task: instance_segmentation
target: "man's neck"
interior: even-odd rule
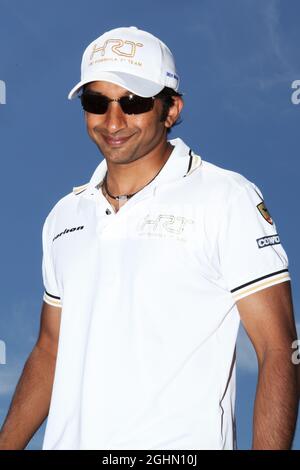
[[[133,194],[139,191],[153,180],[163,167],[170,156],[174,148],[169,142],[165,142],[165,145],[159,149],[155,149],[155,153],[150,153],[134,161],[127,164],[117,164],[107,161],[106,187],[111,196],[128,195]],[[118,208],[127,201],[118,201],[108,195],[103,184],[102,186],[102,192],[109,201],[110,203],[114,202],[114,208],[117,204]]]

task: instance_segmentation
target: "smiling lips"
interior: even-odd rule
[[[111,146],[115,147],[116,146],[120,146],[122,145],[129,140],[131,136],[127,137],[121,137],[123,138],[117,137],[115,137],[115,138],[103,136],[106,143]]]

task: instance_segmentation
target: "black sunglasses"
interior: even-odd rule
[[[111,99],[104,95],[94,92],[87,90],[82,93],[79,97],[81,99],[81,103],[84,110],[90,113],[99,115],[106,113],[108,109],[109,103],[115,101],[119,103],[123,112],[128,115],[145,113],[153,109],[155,97],[141,97],[137,95],[133,94],[123,96],[118,99]]]

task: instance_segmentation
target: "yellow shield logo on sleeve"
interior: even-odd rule
[[[269,224],[273,225],[273,221],[270,214],[269,213],[267,207],[266,207],[264,202],[261,202],[261,203],[257,205],[257,209],[258,209],[260,213],[263,217]]]

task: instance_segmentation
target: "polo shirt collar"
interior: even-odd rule
[[[158,185],[174,181],[191,174],[194,170],[200,166],[201,162],[201,157],[195,154],[180,138],[176,138],[169,141],[174,147],[168,159],[154,180],[144,188],[148,191],[155,191]],[[103,180],[107,170],[107,164],[104,158],[98,166],[92,175],[91,179],[82,195],[85,197],[89,197],[91,193],[95,192],[95,189]]]

